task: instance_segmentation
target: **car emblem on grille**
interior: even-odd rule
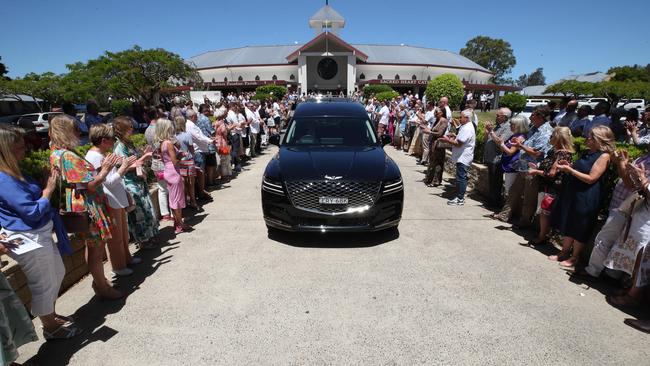
[[[342,176],[333,176],[325,175],[325,177],[324,178],[328,180],[339,180],[343,178]]]

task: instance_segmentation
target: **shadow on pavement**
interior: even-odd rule
[[[395,228],[377,232],[363,233],[299,233],[285,232],[278,230],[269,230],[268,238],[272,240],[289,246],[307,248],[361,248],[372,247],[384,244],[399,238],[399,230]]]
[[[114,281],[115,287],[127,295],[123,298],[112,301],[103,301],[95,295],[85,304],[75,311],[72,316],[78,326],[83,329],[82,333],[71,339],[46,342],[41,345],[36,355],[23,364],[27,366],[48,365],[66,365],[77,352],[92,343],[97,341],[106,342],[120,331],[104,325],[107,315],[118,313],[126,304],[129,295],[138,290],[148,277],[154,274],[162,265],[170,262],[172,257],[169,252],[179,247],[177,242],[170,242],[174,236],[172,227],[165,227],[161,229],[158,239],[163,243],[159,248],[148,250],[140,250],[133,254],[143,259],[140,264],[133,266],[134,272],[130,277],[119,277]],[[90,286],[88,279],[81,286]],[[107,269],[107,278],[109,273]]]

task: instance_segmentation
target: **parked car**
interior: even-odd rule
[[[24,139],[27,151],[43,149],[49,148],[49,138],[48,134],[49,126],[49,121],[53,116],[63,114],[60,112],[45,112],[41,113],[34,113],[23,115],[13,124],[25,131]]]
[[[32,124],[37,132],[47,134],[49,127],[49,121],[53,116],[63,114],[60,112],[45,112],[41,113],[36,113],[24,114],[18,119],[16,123],[21,127],[25,129],[27,125]]]
[[[637,109],[640,113],[644,113],[646,106],[646,101],[643,99],[622,99],[617,105],[617,107],[621,107],[627,110],[633,109]]]
[[[530,119],[532,112],[537,105],[529,105],[527,104],[524,109],[520,114],[523,116],[524,116],[530,120]]]
[[[526,101],[526,105],[529,106],[531,106],[546,105],[551,101],[547,99],[527,99]]]
[[[586,98],[588,99],[584,99],[578,100],[578,107],[580,107],[584,105],[588,105],[593,109],[599,102],[603,101],[607,102],[609,100],[606,98]]]
[[[325,102],[321,99],[317,102],[307,102],[299,104],[281,142],[279,135],[270,136],[269,143],[279,146],[279,152],[267,165],[261,184],[263,216],[269,230],[325,232],[332,231],[376,231],[398,227],[402,215],[404,191],[401,174],[398,165],[385,153],[383,146],[391,142],[388,134],[379,138],[362,104],[342,100]]]

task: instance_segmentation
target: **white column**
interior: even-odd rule
[[[307,93],[308,88],[307,81],[307,67],[306,56],[304,55],[299,55],[298,60],[298,80],[300,92],[300,94]]]
[[[347,92],[348,96],[352,94],[354,92],[354,88],[356,80],[356,56],[352,54],[353,55],[348,55],[347,60],[348,58],[347,67]]]

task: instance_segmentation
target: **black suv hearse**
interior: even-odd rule
[[[341,231],[375,231],[397,227],[401,218],[403,206],[403,185],[400,170],[394,161],[382,149],[391,140],[387,135],[380,140],[362,104],[345,100],[327,99],[326,101],[304,102],[299,104],[280,143],[280,136],[273,136],[269,141],[280,146],[279,151],[267,165],[263,178],[261,191],[264,217],[267,227],[290,231],[313,231],[318,232]]]

